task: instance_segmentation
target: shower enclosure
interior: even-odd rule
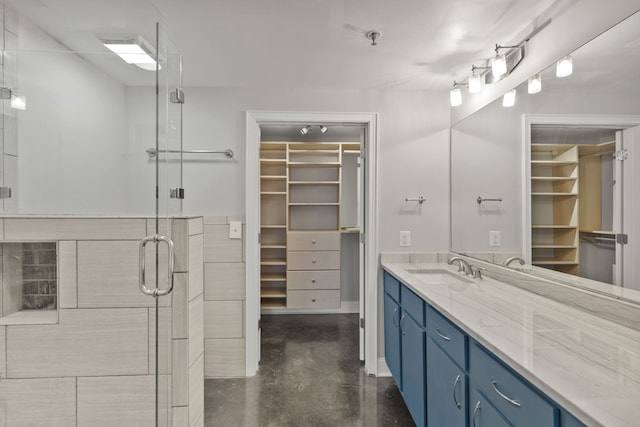
[[[200,409],[189,396],[198,395],[197,341],[188,328],[189,236],[197,232],[197,222],[181,218],[182,157],[172,152],[182,150],[182,58],[168,38],[163,18],[149,2],[138,0],[55,0],[29,2],[5,0],[1,8],[2,86],[2,142],[0,152],[0,229],[2,273],[0,291],[0,426],[201,425]]]

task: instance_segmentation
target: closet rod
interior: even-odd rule
[[[171,153],[194,154],[223,154],[227,159],[231,159],[235,156],[233,150],[229,149],[223,151],[201,150],[165,150],[163,149],[157,150],[154,148],[150,148],[146,150],[146,151],[150,158],[154,158],[160,153]]]

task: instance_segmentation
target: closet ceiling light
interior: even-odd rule
[[[504,94],[503,101],[503,106],[506,107],[511,107],[515,105],[516,95],[516,91],[517,90],[513,89]]]
[[[307,125],[308,126],[305,126],[300,129],[300,133],[303,135],[305,135],[311,132],[311,127]]]
[[[541,78],[541,74],[536,74],[528,79],[528,93],[531,94],[539,93],[541,91],[542,87]]]
[[[573,70],[572,62],[572,58],[569,54],[557,62],[556,69],[556,77],[565,77],[571,75]]]
[[[101,39],[103,45],[116,54],[127,63],[136,65],[141,68],[147,70],[156,70],[156,60],[153,58],[152,49],[140,36],[123,39]]]
[[[324,134],[325,133],[329,130],[328,129],[326,126],[322,125],[321,127],[320,125],[320,132]]]

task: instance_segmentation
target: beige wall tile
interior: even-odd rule
[[[203,229],[204,221],[203,217],[197,217],[195,218],[190,218],[189,221],[189,235],[203,234]]]
[[[1,290],[2,294],[2,306],[1,311],[3,316],[7,316],[16,313],[22,309],[22,298],[23,294],[22,285],[22,269],[19,265],[19,260],[22,255],[18,252],[21,250],[20,245],[3,245],[3,258],[2,267],[3,285]]]
[[[225,224],[223,225],[204,225],[204,262],[242,262],[243,258],[243,240],[233,240],[229,239],[229,226]]]
[[[204,291],[206,300],[241,300],[245,299],[246,275],[246,263],[204,263]]]
[[[174,244],[174,272],[184,272],[188,271],[189,265],[189,255],[188,220],[184,219],[173,219],[172,226],[171,238]]]
[[[204,354],[201,354],[200,356],[189,369],[189,425],[193,427],[201,424],[203,420],[204,408]]]
[[[155,417],[154,413],[155,401],[155,379],[153,375],[144,375],[142,376],[90,377],[77,379],[78,383],[77,409],[78,413],[78,427],[91,427],[136,426],[153,425]],[[164,426],[168,424],[166,407],[168,403],[166,389],[168,385],[168,378],[164,375],[159,377],[159,387],[161,388],[159,405],[161,418],[158,425]]]
[[[174,286],[172,294],[171,292],[172,304],[172,318],[173,338],[188,338],[189,318],[188,289],[188,273],[176,273],[174,276]]]
[[[137,218],[117,218],[111,219],[81,218],[5,218],[5,239],[10,240],[125,240],[133,239],[137,240],[145,237],[146,227],[146,220]]]
[[[135,241],[80,241],[77,247],[78,271],[77,275],[78,283],[78,307],[82,308],[99,307],[147,307],[155,305],[154,298],[143,294],[139,289],[139,243]],[[155,288],[153,264],[150,260],[147,264],[147,288]],[[153,243],[147,246],[154,247]]]
[[[172,317],[171,315],[172,309],[167,307],[160,307],[158,314],[160,328],[158,332],[159,340],[158,352],[159,360],[158,359],[159,371],[162,374],[167,374],[171,372],[172,331],[171,328]],[[149,324],[149,374],[153,373],[155,368],[155,338],[156,312],[155,308],[148,308]]]
[[[172,427],[183,427],[188,425],[189,416],[189,412],[188,407],[184,406],[180,407],[173,407],[173,422]]]
[[[10,427],[44,426],[53,427],[63,427],[76,426],[76,378],[43,378],[41,379],[14,379],[0,381],[0,395],[2,399],[0,425]]]
[[[6,378],[6,326],[0,326],[0,378]]]
[[[205,301],[204,306],[204,338],[242,338],[244,331],[243,323],[244,319],[243,305],[243,301]]]
[[[77,250],[76,241],[60,241],[58,244],[58,286],[59,308],[77,308]]]
[[[189,299],[190,301],[204,292],[204,275],[203,252],[203,234],[189,236]]]
[[[245,339],[205,339],[205,378],[245,377],[246,373],[245,368]]]
[[[191,365],[200,355],[204,350],[204,299],[202,295],[189,303],[189,364]]]
[[[217,216],[213,217],[209,216],[209,217],[205,216],[204,218],[203,216],[203,221],[204,225],[215,225],[228,224],[228,217],[224,216]]]
[[[24,378],[64,376],[115,375],[125,375],[148,374],[148,311],[145,307],[136,309],[89,309],[59,310],[59,325],[9,326],[7,330],[7,377],[12,378]]]
[[[172,391],[173,395],[172,404],[175,406],[184,406],[188,405],[189,391],[189,344],[188,339],[174,339],[172,345],[173,349],[172,362]]]
[[[0,239],[4,240],[4,219],[0,219]]]

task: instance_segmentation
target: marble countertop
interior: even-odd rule
[[[430,284],[407,271],[413,269],[443,269],[458,274],[456,269],[444,263],[399,263],[382,261],[383,267],[480,343],[493,352],[512,368],[588,426],[621,427],[632,427],[640,425],[640,332],[597,316],[490,278],[470,279],[470,283]]]

